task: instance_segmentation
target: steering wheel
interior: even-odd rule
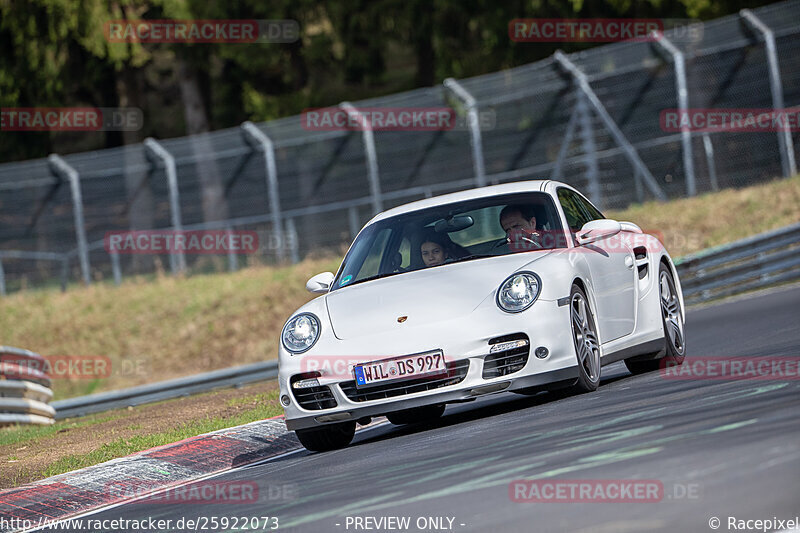
[[[527,236],[517,236],[514,242],[522,242],[526,243],[532,249],[542,249],[543,247],[540,243]],[[504,244],[511,246],[513,242],[509,242],[508,238],[504,239],[500,239],[500,241],[493,246],[493,250],[494,249],[498,248]]]
[[[501,238],[493,245],[491,249],[494,250],[504,245],[508,245],[510,244],[507,239],[508,238]]]

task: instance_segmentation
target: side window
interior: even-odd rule
[[[606,218],[587,200],[583,197],[579,195],[575,195],[578,202],[580,204],[584,211],[590,217],[589,220],[598,220]]]
[[[566,217],[568,226],[572,232],[576,232],[587,222],[592,220],[589,216],[583,209],[581,205],[579,196],[569,189],[559,188],[557,194],[561,205]]]
[[[373,276],[378,274],[382,258],[392,232],[390,228],[384,228],[375,236],[371,247],[356,277],[357,280]]]

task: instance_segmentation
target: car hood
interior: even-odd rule
[[[513,272],[550,254],[553,250],[547,250],[478,259],[400,274],[347,287],[329,293],[324,297],[334,334],[340,339],[347,339],[390,331],[400,327],[409,328],[419,325],[427,325],[468,315],[496,290],[501,282]],[[408,317],[401,323],[397,321],[399,317]]]

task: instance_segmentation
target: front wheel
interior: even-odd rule
[[[663,364],[681,365],[685,357],[685,335],[682,311],[680,301],[671,271],[665,264],[660,263],[659,278],[660,306],[666,346],[666,353],[663,358],[638,361],[634,359],[624,361],[628,369],[632,374],[639,374],[656,370]]]
[[[595,321],[590,309],[586,295],[579,286],[573,285],[570,297],[570,310],[572,334],[578,361],[578,380],[574,387],[577,392],[590,392],[596,390],[599,384],[601,369],[600,348]]]
[[[299,429],[295,431],[298,439],[307,450],[317,452],[321,452],[328,451],[345,447],[350,444],[354,436],[356,426],[355,422],[343,422],[310,429]]]

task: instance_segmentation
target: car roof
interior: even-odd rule
[[[490,186],[480,187],[419,200],[389,209],[375,216],[370,223],[390,217],[428,208],[460,201],[465,201],[505,194],[544,191],[547,184],[566,185],[548,180],[526,180]]]

